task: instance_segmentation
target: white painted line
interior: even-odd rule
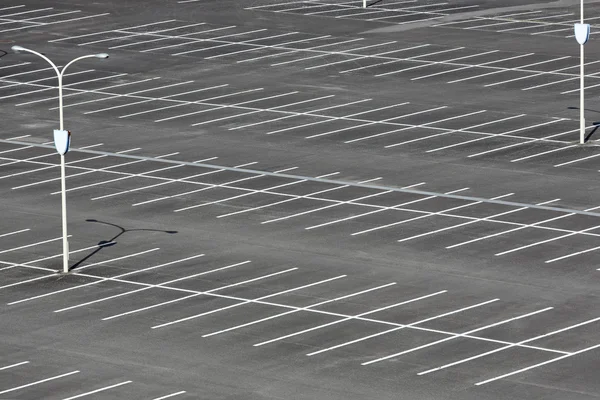
[[[236,45],[245,45],[250,46],[253,41],[264,39],[265,38],[257,38],[251,40],[236,42],[229,42],[215,46],[204,48],[197,49],[176,53],[170,54],[173,56],[186,55],[184,54],[194,53],[225,47]],[[203,42],[207,41],[212,42],[217,42],[218,44],[220,38],[236,36],[253,33],[266,31],[268,29],[259,29],[257,30],[249,31],[233,34],[212,38],[208,39],[204,39],[196,40],[196,42]],[[257,48],[261,48],[261,45],[257,45],[256,49]],[[268,45],[264,47],[269,47]],[[176,36],[173,38],[177,38]]]
[[[138,270],[133,271],[108,278],[95,281],[90,283],[79,285],[72,289],[92,286],[104,282],[110,279],[123,278],[123,277],[141,273],[186,261],[205,256],[202,254],[197,255],[185,258]],[[131,294],[150,289],[178,281],[182,280],[182,278],[175,279],[177,280],[164,282],[155,286],[147,286],[140,289],[125,292],[115,295],[105,297],[95,300],[75,305],[53,311],[56,313],[62,312],[90,305]],[[223,267],[212,270],[206,271],[185,277],[187,279],[200,276],[230,268],[234,266],[243,265],[239,263],[232,266]]]
[[[514,347],[523,344],[531,342],[550,336],[570,330],[585,325],[596,322],[600,319],[599,317],[577,324],[548,333],[544,334],[512,344],[508,345],[486,352],[470,357],[451,363],[442,366],[432,370],[424,371],[418,374],[422,375],[437,370],[444,369],[470,361],[488,356],[488,355],[497,353]],[[557,358],[556,360],[577,354],[577,352],[571,353],[567,352],[563,352],[564,355]],[[535,365],[545,365],[543,363]],[[503,377],[509,375],[509,374],[503,375]],[[494,380],[499,378],[495,378]]]
[[[487,221],[492,218],[512,213],[518,210],[511,210],[507,211],[482,218],[477,218],[472,220],[447,227],[411,236],[403,239],[397,240],[397,242],[403,242],[442,232],[472,224],[478,222]],[[513,193],[510,193],[497,197],[491,199],[493,200],[504,198],[515,194]]]
[[[85,285],[88,286],[96,282],[93,282],[89,284],[79,285],[47,293],[26,298],[8,303],[6,305],[12,305],[47,297],[52,295],[61,293],[72,290],[77,289]],[[159,250],[159,248],[154,248],[152,249],[116,258],[90,264],[77,268],[77,272],[78,271],[94,266],[101,265],[112,262],[117,261],[124,259],[129,258]]]
[[[541,156],[560,151],[566,150],[575,147],[579,146],[577,145],[569,145],[571,146],[567,146],[542,152],[533,154],[515,159],[514,159],[509,162],[519,162],[524,160]]]
[[[464,118],[483,113],[487,112],[487,110],[481,110],[472,112],[465,114],[459,115],[438,120],[429,122],[423,124],[411,126],[405,129],[409,129],[427,127],[431,125],[439,123],[457,119]],[[431,135],[429,136],[421,137],[405,141],[384,146],[384,148],[390,148],[429,139],[438,135]]]
[[[352,233],[351,236],[355,236],[360,235],[378,230],[387,228],[410,222],[432,216],[439,215],[452,211],[459,209],[476,205],[483,203],[480,201],[475,202],[469,202],[469,203],[435,212],[425,212],[421,215],[407,219],[383,225]],[[464,190],[469,188],[465,188]]]
[[[195,82],[193,80],[191,81],[179,82],[177,83],[155,87],[132,92],[130,93],[117,95],[95,100],[78,103],[69,105],[72,106],[94,102],[99,102],[121,97],[127,97],[141,93],[144,93],[173,87],[183,85],[188,85]],[[99,109],[91,111],[84,112],[84,114],[92,114],[111,110],[119,108],[126,107],[143,103],[160,100],[162,98],[158,98],[154,99],[147,99],[125,104],[113,106],[107,108]],[[173,97],[174,95],[162,97],[165,98]]]
[[[400,330],[406,327],[424,323],[425,322],[441,318],[446,316],[451,315],[468,310],[495,302],[500,299],[493,299],[484,302],[469,306],[431,317],[400,327],[394,328],[390,330],[376,334],[379,335],[391,332]],[[387,356],[382,357],[361,363],[362,366],[364,366],[383,361],[392,358],[396,357],[396,354],[392,354]],[[373,335],[370,336],[373,337]]]
[[[274,35],[256,39],[246,41],[238,43],[233,43],[226,45],[228,46],[239,45],[243,45],[250,42],[254,42],[260,40],[274,39],[275,38],[286,36],[299,34],[299,32],[289,32],[281,34]],[[257,47],[251,46],[253,47],[247,49],[231,52],[219,54],[211,56],[205,57],[205,59],[212,59],[225,56],[229,56],[235,54],[244,53],[263,49],[261,47]],[[268,45],[267,47],[271,48],[272,47],[277,47],[285,45],[287,43],[278,43],[280,44]],[[221,47],[226,47],[224,46],[218,46]]]
[[[462,50],[466,47],[459,47],[457,48],[447,49],[430,53],[428,53],[404,59],[399,59],[392,61],[395,62],[408,61],[417,59],[433,55],[441,54],[455,51]],[[375,77],[388,76],[386,75],[396,74],[402,72],[406,70],[412,69],[415,67],[410,67],[404,69],[386,72],[384,73],[376,74]],[[442,63],[445,61],[439,62],[432,61],[432,62],[425,64],[421,64],[417,67],[421,68],[427,66],[438,63]]]
[[[335,65],[343,63],[351,62],[366,58],[375,57],[378,55],[376,54],[374,55],[360,56],[355,58],[353,55],[351,59],[346,59],[339,61],[332,62],[309,67],[306,67],[305,70],[309,70],[326,67],[328,66]],[[352,49],[353,52],[366,49],[368,48],[384,46],[398,42],[394,41],[390,41],[388,42],[380,43]]]
[[[321,207],[300,212],[290,215],[269,220],[263,221],[262,220],[261,224],[266,224],[276,222],[283,220],[287,220],[296,217],[305,215],[343,205],[348,205],[354,202],[382,195],[391,193],[393,191],[383,191],[377,193],[359,197],[355,198],[345,201],[337,201],[333,204]],[[380,177],[375,179],[381,179]]]
[[[254,211],[266,208],[296,200],[300,198],[307,198],[311,196],[325,192],[339,189],[342,187],[337,187],[328,189],[316,191],[299,197],[294,196],[290,198],[272,203],[236,211],[225,214],[218,215],[217,218],[222,218],[240,214]],[[289,186],[306,182],[306,180],[300,180],[280,185],[257,191],[246,193],[242,195],[235,196],[232,198],[238,198],[244,196],[256,194],[265,192],[265,191],[284,186]],[[333,176],[339,174],[339,172],[322,175],[321,177]]]
[[[574,163],[583,161],[600,156],[600,154],[596,154],[589,156],[580,158],[573,160],[557,164],[554,165],[554,167],[559,167],[567,165]]]
[[[289,272],[297,270],[299,268],[296,267],[281,271],[254,278],[245,281],[239,282],[222,287],[218,288],[219,291],[223,289],[241,285],[248,283],[254,282],[259,280],[276,276]],[[214,313],[215,310],[203,313],[190,316],[158,325],[152,327],[152,329],[157,329],[183,322],[187,321],[206,315],[210,313]],[[208,293],[212,291],[208,291],[204,293]],[[272,294],[267,296],[273,296]],[[240,304],[239,302],[235,304]],[[215,291],[216,289],[211,290]],[[250,303],[250,301],[247,302]]]
[[[526,114],[517,115],[508,117],[484,123],[471,126],[453,131],[440,133],[433,136],[438,136],[445,135],[451,133],[468,131],[468,130],[492,124],[496,124],[502,122],[526,116]],[[502,133],[498,134],[494,134],[491,136],[482,137],[453,144],[432,149],[426,151],[426,153],[434,152],[468,144],[474,142],[491,138],[502,135]]]
[[[148,174],[178,167],[182,165],[176,165],[174,166],[166,167],[144,172],[137,174],[127,174],[126,176],[109,180],[103,181],[81,186],[76,187],[72,187],[66,190],[67,192],[84,189],[101,185],[114,182],[132,178],[136,177],[141,178],[145,177]],[[162,158],[171,156],[179,154],[178,152],[168,154],[155,157],[158,158]],[[62,192],[58,191],[56,192],[52,192],[51,195],[59,194]],[[107,168],[104,168],[103,171],[107,171]],[[145,160],[139,160],[141,162]]]
[[[191,38],[187,39],[186,37],[202,34],[210,32],[223,30],[235,28],[237,26],[233,25],[232,26],[228,26],[212,29],[201,31],[195,32],[188,34],[177,36],[177,40],[181,39],[188,40],[188,41],[171,45],[163,46],[138,51],[142,53],[153,51],[162,50],[168,48],[178,47],[183,46],[190,44],[196,43],[198,42],[196,38]],[[175,37],[162,37],[158,38],[153,41],[171,40],[175,40]]]
[[[495,254],[495,256],[500,256],[511,253],[543,244],[558,240],[578,234],[600,228],[600,224],[592,227],[582,230],[575,232],[570,233],[553,238],[533,243],[508,250]]]
[[[318,306],[338,301],[366,293],[381,289],[395,285],[397,283],[393,282],[387,284],[342,296],[340,297],[323,301],[304,307],[300,309],[296,309],[277,314],[257,320],[252,321],[247,323],[235,326],[218,331],[207,334],[202,335],[202,337],[208,337],[253,325],[266,321],[292,314],[307,309],[313,308]],[[323,282],[329,281],[343,277],[346,275],[342,275],[342,276],[329,279]]]
[[[219,185],[214,185],[203,183],[198,183],[206,186],[202,188],[173,195],[165,196],[133,204],[132,206],[137,206],[155,202],[170,199],[203,191],[213,187],[218,187],[227,185],[240,181],[236,179]],[[185,181],[183,180],[201,176],[208,175],[225,171],[225,169],[218,169],[198,174],[185,178],[174,180],[169,180],[165,183],[172,183],[181,181]],[[249,162],[251,163],[242,164],[238,166],[235,166],[235,168],[239,168],[251,165],[257,164],[257,162]]]
[[[66,37],[57,39],[49,40],[49,42],[57,42],[61,41],[74,39],[84,37],[99,35],[107,33],[111,33],[115,31],[112,30],[107,30],[109,31],[105,31],[73,36]],[[156,22],[124,28],[122,30],[134,29],[139,28],[155,25],[168,23],[172,22],[176,22],[178,20],[173,19],[172,20],[168,20]]]
[[[576,355],[589,351],[593,350],[600,347],[600,344],[598,344],[578,351],[549,360],[524,368],[493,378],[483,381],[479,382],[475,384],[477,386],[485,384],[501,379],[539,367],[545,365],[567,358]]]
[[[202,110],[173,116],[160,119],[154,121],[155,123],[167,121],[188,116],[202,113],[220,109],[240,105],[237,103],[234,104],[224,105],[219,104],[210,109]],[[234,96],[241,94],[249,93],[264,90],[264,88],[254,88],[256,89],[251,89],[232,93],[215,97],[199,100],[194,102],[190,102],[182,103],[181,105],[201,104],[210,100]]]
[[[346,70],[340,71],[340,73],[346,73],[369,68],[396,62],[398,62],[402,59],[394,59],[395,60],[383,62],[375,64],[368,65]],[[409,47],[383,53],[378,53],[377,57],[380,57],[385,54],[390,54],[420,48],[431,46],[431,44],[423,44],[425,45],[421,45]],[[410,57],[406,59],[411,59]],[[406,60],[405,58],[401,60]]]
[[[263,124],[272,122],[280,120],[294,117],[300,115],[309,115],[309,113],[317,112],[331,108],[329,107],[326,108],[313,111],[303,114],[299,113],[299,114],[294,113],[294,114],[267,120],[235,127],[229,128],[229,130],[236,130]],[[335,97],[335,95],[328,95],[321,97],[300,101],[293,103],[271,108],[270,110],[274,110],[280,108],[288,107],[294,105],[303,104],[329,98]]]
[[[116,49],[120,48],[133,46],[158,41],[167,40],[164,38],[153,39],[145,40],[128,43],[123,44],[110,47],[107,49]],[[157,31],[152,31],[151,34],[161,33],[170,31],[177,30],[198,26],[204,25],[207,23],[196,23],[194,24],[184,25]],[[122,40],[126,38],[134,37],[139,36],[144,36],[146,33],[134,33],[136,34],[127,35],[109,39],[105,39],[105,41],[114,40]],[[199,32],[193,32],[195,33],[181,35],[181,37],[197,34]]]
[[[77,395],[63,399],[64,400],[71,400],[87,396],[93,394],[101,392],[117,387],[131,383],[133,381],[125,381],[119,383],[101,388],[91,391]]]
[[[0,234],[0,237],[10,236],[16,234],[23,233],[21,232],[26,232],[30,230],[30,228],[25,228],[27,229],[23,229],[16,231],[10,232],[8,233]]]
[[[328,323],[323,324],[286,335],[275,338],[254,344],[253,346],[257,347],[272,343],[303,334],[309,332],[334,325],[354,319],[358,317],[361,317],[396,307],[407,304],[437,295],[447,291],[442,291],[435,293],[426,295],[393,304],[358,314],[354,316],[351,316],[333,321]]]
[[[12,16],[35,13],[52,10],[55,9],[52,7],[46,7],[48,8],[43,8],[26,11],[16,12],[17,13],[6,14],[0,15],[0,18],[4,18]],[[19,22],[23,21],[27,21],[25,20],[15,20]]]
[[[439,344],[453,340],[458,338],[462,338],[469,337],[468,335],[487,329],[508,323],[517,320],[521,319],[538,314],[542,312],[548,311],[553,309],[553,307],[549,307],[539,310],[519,316],[511,318],[481,327],[462,333],[451,336],[438,340],[433,341],[413,348],[396,353],[394,356],[397,357]],[[426,374],[423,371],[420,375]],[[435,370],[430,370],[431,373]]]
[[[521,230],[526,228],[535,227],[539,225],[559,219],[573,215],[575,214],[566,214],[530,224],[519,224],[518,227],[477,238],[473,239],[446,247],[448,249],[458,247],[494,237]],[[538,205],[547,204],[561,200],[559,199],[554,199],[542,203],[538,203]],[[530,207],[522,207],[512,210],[514,212],[522,211],[527,209]]]
[[[232,287],[229,285],[224,286],[204,292],[199,292],[193,291],[193,294],[185,297],[172,300],[140,308],[103,318],[101,320],[109,320],[151,309],[181,301],[204,294],[209,294],[227,287]],[[148,285],[144,284],[145,288],[151,289],[152,288],[170,288],[165,285],[172,283],[178,282],[207,274],[241,266],[250,263],[250,259],[245,261],[240,262],[211,270],[175,279],[155,285]],[[107,278],[109,281],[115,278]],[[189,292],[186,289],[182,291]]]
[[[24,361],[22,362],[16,363],[14,364],[1,367],[0,366],[0,371],[3,370],[9,369],[15,367],[22,365],[27,364],[30,362],[28,361]]]
[[[554,262],[568,258],[583,254],[594,251],[600,249],[600,246],[593,248],[573,253],[569,254],[563,256],[548,260],[545,261],[545,263],[550,263]]]
[[[562,136],[579,131],[579,129],[573,129],[573,130],[562,132],[544,137],[541,138],[527,139],[521,142],[512,144],[489,150],[467,156],[469,158],[491,153],[504,150],[515,147],[540,141],[544,142],[548,142],[560,144],[565,144],[569,142],[550,140],[553,138],[560,136]],[[507,135],[502,136],[524,139],[528,137],[511,136]]]
[[[244,116],[258,113],[263,112],[267,112],[281,107],[283,106],[277,106],[273,108],[262,109],[244,112],[239,114],[232,115],[210,120],[192,124],[191,126],[197,126],[229,119],[236,118]],[[258,102],[286,96],[294,95],[300,93],[297,91],[296,91],[255,99],[241,103],[237,103],[237,105],[244,104],[254,103]],[[224,106],[211,109],[210,111],[231,107],[228,105],[224,105]],[[204,111],[209,111],[208,109]]]
[[[301,50],[307,53],[307,51],[314,52],[319,52],[319,54],[292,60],[271,64],[271,66],[277,66],[304,61],[311,59],[328,56],[329,55],[348,55],[352,56],[352,54],[347,54],[354,49],[350,49],[345,51],[330,52],[317,50],[314,49],[320,49],[326,47],[344,44],[360,41],[364,40],[364,38],[356,38],[354,39],[348,40],[316,46],[309,48]]]
[[[519,66],[521,67],[508,68],[504,68],[486,73],[472,76],[464,78],[448,81],[449,84],[461,82],[478,78],[505,72],[527,72],[525,71],[521,71],[522,67],[523,68],[527,66]],[[496,62],[512,60],[514,59],[527,57],[530,56],[535,55],[535,53],[527,53],[508,58],[496,61]],[[470,68],[470,66],[466,68]]]
[[[311,126],[342,119],[351,118],[354,114],[347,115],[340,117],[323,116],[315,114],[315,113],[323,111],[347,106],[360,103],[367,102],[371,101],[373,99],[364,99],[360,100],[338,105],[332,106],[311,111],[304,113],[296,113],[282,117],[270,120],[269,122],[295,117],[302,116],[304,115],[314,117],[325,118],[325,119],[318,121],[300,125],[290,127],[264,133],[267,135],[270,135],[287,131],[306,127]]]
[[[81,372],[76,370],[71,372],[51,377],[40,380],[16,387],[13,388],[0,391],[0,395],[1,395],[19,390],[25,388],[33,386],[50,381],[58,379],[75,374]]]
[[[152,399],[155,400],[161,400],[174,397],[179,395],[184,394],[187,392],[185,391],[181,391],[177,392],[160,397]],[[181,4],[181,1],[180,2]]]
[[[413,78],[410,80],[419,80],[441,75],[454,72],[460,70],[466,69],[478,66],[491,64],[500,61],[493,61],[480,64],[476,64],[471,67],[463,67],[455,69],[433,73]],[[483,52],[470,55],[453,59],[447,60],[440,62],[435,62],[431,64],[422,66],[425,67],[441,63],[455,61],[463,59],[476,57],[485,55],[499,52],[501,50],[493,50],[491,51]]]
[[[299,50],[287,51],[281,53],[277,53],[260,56],[241,60],[235,62],[238,63],[242,63],[246,62],[255,61],[261,59],[273,57],[278,57],[294,53],[302,52],[304,49],[297,49]],[[286,43],[286,45],[305,42],[310,41],[320,40],[324,39],[331,38],[331,35],[324,35],[322,36],[318,36]],[[313,48],[308,48],[311,49]]]
[[[0,255],[1,254],[14,251],[39,245],[59,240],[62,240],[62,237],[58,237],[60,238],[56,238],[42,241],[26,245],[24,245],[17,247],[0,251]]]
[[[147,189],[170,184],[174,183],[177,181],[182,181],[197,176],[193,175],[187,177],[181,178],[171,181],[160,182],[160,183],[149,185],[144,186],[126,190],[119,192],[112,193],[105,195],[91,198],[92,201],[129,193],[136,192]],[[219,157],[209,157],[211,158],[202,159],[195,162],[199,162],[197,163],[204,162],[214,160]]]
[[[529,79],[546,74],[546,72],[536,73],[536,74],[519,77],[489,84],[484,85],[484,87],[490,87],[508,83],[526,79]],[[545,61],[528,65],[527,67],[534,65],[537,65],[545,63],[552,62],[560,61],[565,59],[572,58],[569,56],[563,56],[565,57],[560,57]],[[553,70],[547,72],[552,73],[563,71],[575,67],[571,66],[567,67]]]

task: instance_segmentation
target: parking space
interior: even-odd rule
[[[574,105],[578,95],[578,59],[563,46],[578,15],[567,7],[551,8],[541,2],[504,9],[496,2],[400,0],[373,2],[363,9],[360,1],[251,2],[176,0],[168,2],[110,4],[110,22],[91,5],[74,7],[71,0],[37,7],[34,1],[0,7],[0,29],[13,29],[9,42],[41,50],[61,66],[81,54],[108,52],[111,58],[102,64],[83,62],[68,68],[64,82],[65,126],[74,131],[72,147],[66,157],[69,274],[62,273],[59,160],[50,135],[58,113],[55,72],[39,58],[7,54],[0,65],[0,99],[7,127],[0,136],[0,191],[4,198],[0,228],[0,304],[5,322],[1,335],[0,396],[28,399],[124,398],[363,399],[396,398],[401,389],[407,397],[485,400],[523,396],[557,400],[574,393],[587,400],[596,385],[593,377],[572,377],[591,364],[599,347],[596,284],[600,246],[600,215],[594,178],[600,169],[592,104],[586,107],[588,144],[578,145],[579,126]],[[586,67],[587,97],[600,94],[599,65],[590,57]],[[539,43],[504,40],[510,35],[539,35]]]
[[[83,46],[100,47],[111,50],[115,49],[174,56],[200,57],[206,60],[226,61],[245,65],[294,68],[306,71],[335,71],[342,74],[395,78],[401,76],[412,81],[427,82],[431,81],[440,84],[478,85],[488,88],[550,91],[573,97],[578,94],[579,61],[574,57],[531,52],[517,52],[486,48],[485,50],[463,46],[452,47],[427,43],[402,42],[395,40],[377,40],[365,37],[338,37],[300,32],[288,32],[269,29],[249,29],[233,25],[225,26],[177,20],[164,20],[152,23],[125,27],[121,29],[76,35],[50,40],[50,42]],[[586,64],[587,87],[591,94],[600,91],[597,61],[589,60]]]

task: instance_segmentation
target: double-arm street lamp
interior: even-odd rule
[[[48,62],[52,67],[56,73],[58,78],[59,102],[59,122],[60,130],[55,132],[55,144],[61,157],[61,189],[62,211],[62,225],[63,247],[63,273],[69,272],[69,267],[68,263],[69,257],[69,248],[67,234],[66,192],[65,173],[65,155],[68,150],[70,141],[70,133],[64,130],[63,111],[63,87],[62,83],[64,74],[67,68],[72,64],[80,60],[88,58],[97,58],[104,59],[108,58],[108,54],[104,53],[83,56],[76,58],[65,65],[61,70],[47,57],[41,53],[19,46],[12,46],[12,50],[16,52],[27,52],[39,56]]]

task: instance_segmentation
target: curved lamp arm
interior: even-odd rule
[[[31,53],[40,57],[47,61],[51,65],[55,71],[57,75],[58,80],[59,98],[59,118],[60,130],[64,130],[63,113],[63,107],[62,84],[62,80],[67,67],[79,60],[89,58],[98,58],[105,59],[109,57],[107,53],[102,53],[91,55],[87,55],[79,57],[71,61],[64,66],[60,72],[58,67],[47,57],[41,53],[35,51],[21,46],[16,45],[11,47],[12,50],[16,52],[22,52],[20,51]]]

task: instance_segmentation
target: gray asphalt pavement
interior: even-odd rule
[[[571,32],[579,17],[579,1],[382,0],[362,9],[362,1],[206,0],[99,1],[88,4],[69,0],[27,1],[0,4],[0,99],[4,128],[0,134],[0,314],[0,399],[407,399],[411,400],[598,399],[600,390],[596,373],[600,346],[597,283],[600,242],[600,150],[596,128],[600,90],[596,18],[600,1],[585,1],[586,21],[592,24],[591,40],[585,45],[586,145],[579,145],[579,48]],[[41,57],[10,51],[17,44],[45,54],[61,68],[76,57],[106,52],[111,58],[79,60],[64,73],[64,126],[72,132],[72,149],[66,156],[70,273],[61,274],[60,159],[53,147],[52,130],[58,128],[56,73]]]

